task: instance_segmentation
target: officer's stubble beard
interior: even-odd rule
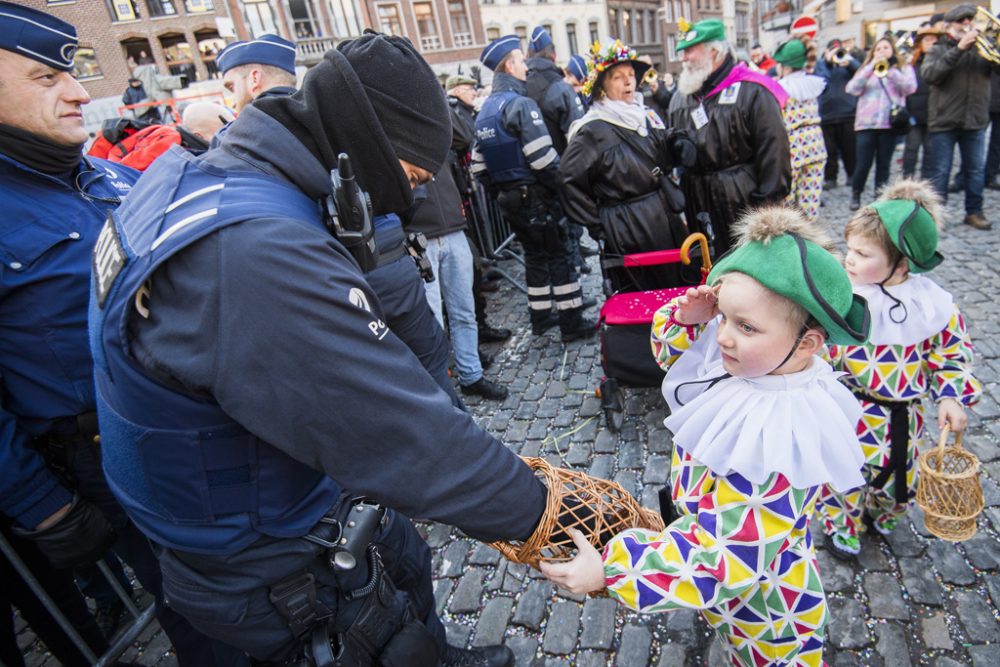
[[[685,95],[691,95],[699,91],[704,83],[714,70],[714,59],[715,53],[710,50],[705,50],[695,65],[691,61],[683,62],[681,72],[677,83],[679,91]]]

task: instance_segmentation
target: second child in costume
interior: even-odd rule
[[[752,667],[767,664],[820,667],[828,611],[808,525],[822,487],[847,489],[859,484],[862,453],[853,431],[861,408],[830,366],[817,356],[825,342],[856,345],[865,341],[870,320],[864,299],[853,295],[847,274],[826,248],[830,242],[797,211],[775,208],[753,212],[738,224],[739,246],[717,263],[705,284],[659,309],[653,323],[653,351],[667,372],[662,389],[672,414],[664,422],[673,435],[671,494],[678,517],[662,532],[634,529],[616,535],[601,554],[576,533],[578,556],[568,563],[542,563],[542,571],[554,582],[578,594],[603,588],[628,607],[643,612],[698,609],[719,634],[731,666]]]
[[[926,181],[902,180],[889,187],[878,200],[855,215],[845,230],[848,249],[845,265],[856,293],[868,299],[872,315],[872,331],[867,344],[831,345],[829,351],[834,368],[846,372],[845,382],[860,400],[865,413],[856,428],[864,451],[866,484],[845,493],[825,488],[818,510],[834,555],[849,559],[860,551],[859,538],[865,518],[883,536],[895,529],[915,495],[917,481],[915,459],[924,424],[923,399],[926,394],[938,405],[938,428],[949,422],[953,431],[961,432],[968,422],[963,407],[977,403],[983,389],[972,373],[973,349],[963,318],[949,293],[922,274],[934,269],[944,258],[937,252],[940,200]]]

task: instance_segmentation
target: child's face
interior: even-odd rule
[[[856,286],[871,284],[877,284],[885,281],[890,285],[897,283],[887,279],[893,269],[887,254],[880,244],[873,240],[859,234],[853,234],[846,238],[848,251],[846,255],[844,265],[852,284]]]
[[[717,335],[717,342],[721,351],[725,370],[733,376],[751,378],[771,374],[782,374],[802,370],[803,364],[795,360],[778,367],[797,343],[799,328],[791,320],[788,302],[745,274],[732,273],[726,275],[719,292],[718,307],[722,316]]]

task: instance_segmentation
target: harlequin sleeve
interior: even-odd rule
[[[982,385],[973,375],[973,346],[962,315],[956,308],[946,327],[931,339],[929,353],[926,359],[927,369],[930,375],[930,389],[932,400],[938,401],[944,398],[953,398],[968,406],[976,404],[981,397]]]
[[[762,485],[755,485],[736,474],[718,478],[712,491],[702,497],[697,514],[678,519],[662,532],[634,529],[623,532],[610,541],[604,550],[604,571],[608,593],[630,608],[642,612],[668,611],[682,608],[699,609],[714,607],[739,596],[756,584],[777,559],[795,541],[788,539],[797,526],[800,532],[812,507],[813,489],[794,489],[782,474],[775,473]]]
[[[651,336],[652,352],[658,364],[663,370],[667,370],[676,360],[679,356],[691,346],[703,329],[703,325],[693,326],[685,326],[677,323],[674,318],[674,313],[677,307],[676,298],[659,308],[654,315]]]

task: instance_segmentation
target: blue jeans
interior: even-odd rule
[[[985,128],[976,130],[949,130],[930,133],[934,158],[930,178],[935,188],[945,202],[947,198],[948,182],[953,162],[954,146],[958,144],[965,177],[965,209],[967,214],[982,213],[983,208]]]
[[[894,131],[886,129],[863,130],[856,133],[856,161],[855,168],[852,174],[852,189],[855,194],[863,194],[873,161],[876,165],[875,178],[875,189],[876,195],[888,181],[891,162],[897,139],[897,135]]]
[[[468,385],[477,381],[484,375],[478,355],[478,331],[473,293],[473,258],[464,231],[457,231],[429,240],[426,255],[434,270],[435,280],[424,284],[428,303],[438,321],[443,327],[442,302],[447,310],[449,333],[461,385]]]

